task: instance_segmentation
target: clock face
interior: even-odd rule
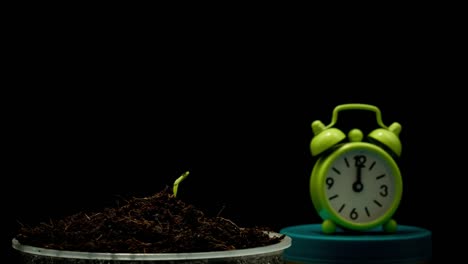
[[[366,224],[379,221],[383,218],[390,216],[397,207],[401,197],[401,177],[398,168],[392,158],[387,153],[382,150],[376,151],[377,147],[370,147],[350,147],[338,152],[325,166],[322,180],[323,182],[322,186],[326,205],[335,216],[347,222],[351,222],[361,224]]]

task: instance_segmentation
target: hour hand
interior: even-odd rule
[[[361,192],[363,189],[363,185],[361,181],[361,166],[357,166],[356,168],[357,168],[356,180],[353,184],[352,187],[354,192]]]

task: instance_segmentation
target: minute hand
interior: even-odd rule
[[[360,164],[355,164],[357,165],[356,168],[357,169],[356,174],[356,181],[352,184],[353,191],[357,192],[361,192],[363,189],[363,185],[361,179],[361,170],[363,166]]]

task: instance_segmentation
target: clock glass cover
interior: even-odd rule
[[[401,180],[398,168],[388,154],[378,151],[372,151],[368,149],[356,148],[348,148],[338,153],[337,157],[333,161],[326,165],[326,173],[324,177],[324,188],[327,205],[336,216],[345,220],[357,223],[367,223],[379,220],[395,210],[400,200],[401,192],[398,192],[397,184],[401,184]]]

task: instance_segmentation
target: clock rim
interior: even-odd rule
[[[320,157],[315,164],[311,174],[309,190],[315,209],[323,220],[330,220],[338,225],[349,229],[358,230],[367,230],[383,224],[390,220],[400,205],[403,189],[403,184],[400,170],[396,162],[390,154],[378,146],[367,142],[352,142],[350,143],[346,143],[338,147],[325,156]],[[391,205],[386,212],[379,217],[372,221],[363,223],[358,223],[344,218],[339,215],[334,208],[331,207],[326,198],[325,191],[323,187],[325,184],[325,177],[329,167],[334,163],[334,161],[345,153],[358,149],[363,149],[368,151],[372,151],[378,155],[383,156],[383,159],[387,161],[390,168],[393,172],[395,180],[395,194]]]

